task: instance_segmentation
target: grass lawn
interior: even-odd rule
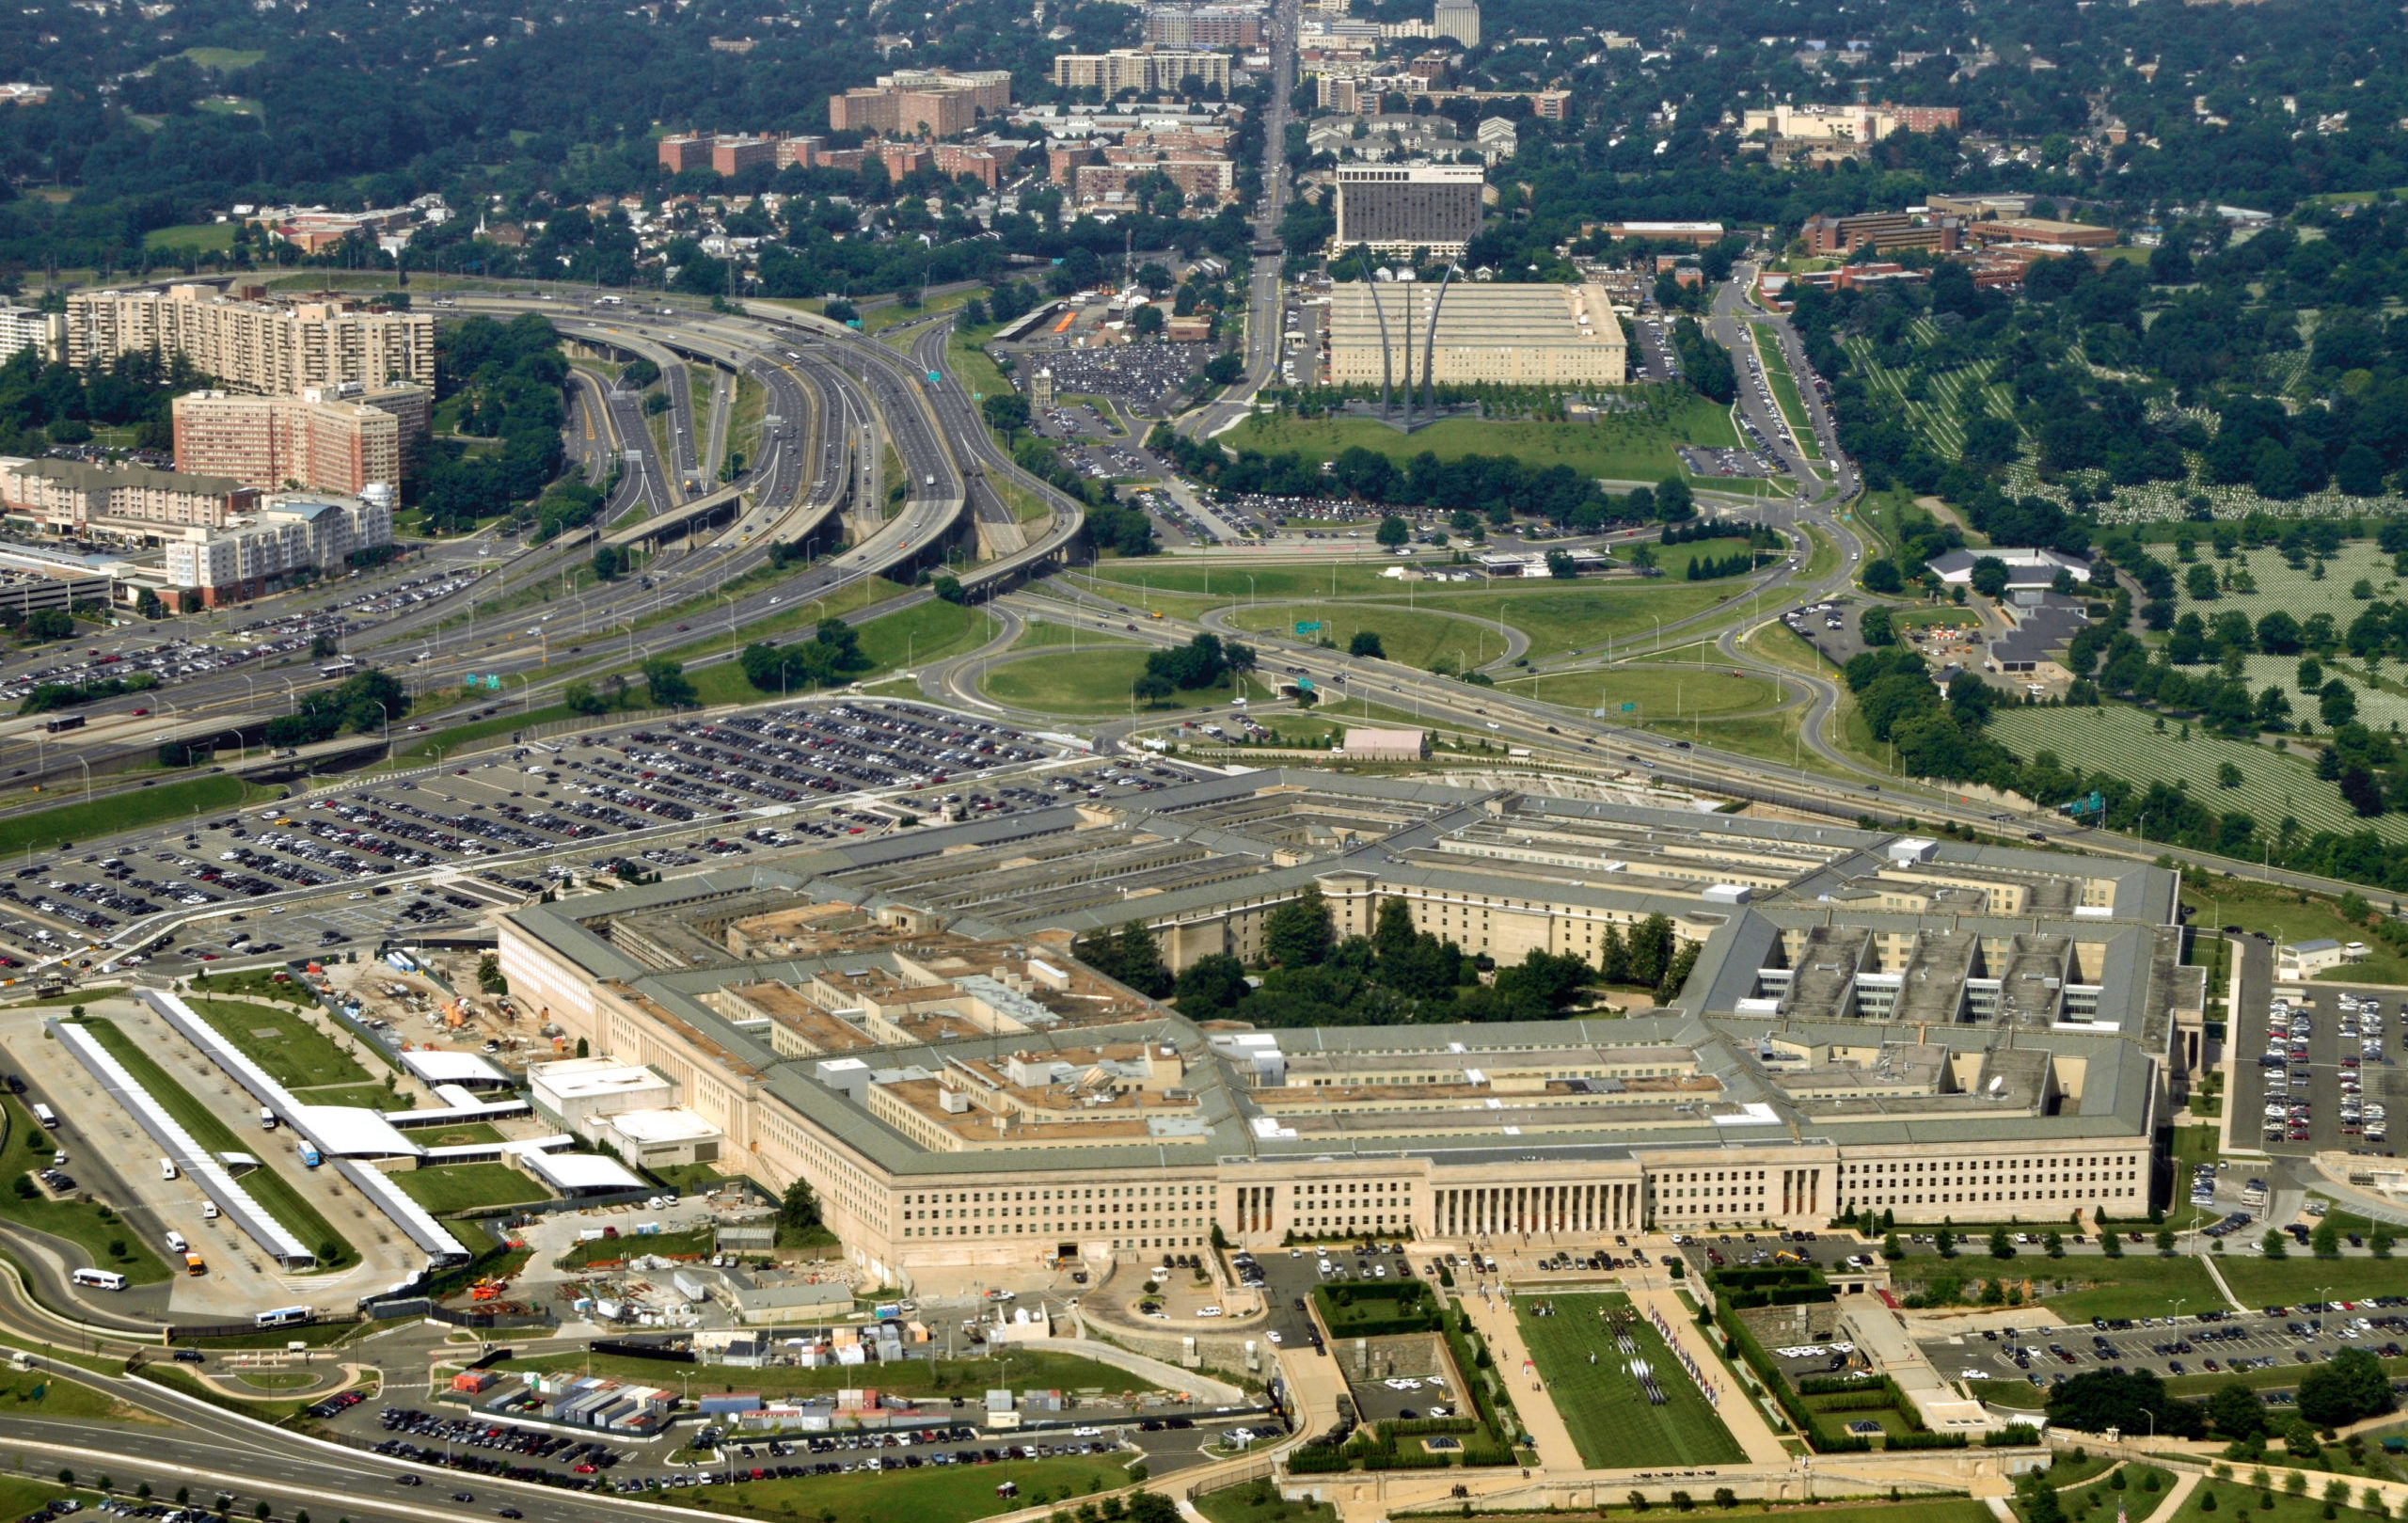
[[[893,1472],[788,1479],[730,1486],[710,1486],[666,1494],[662,1499],[694,1508],[737,1515],[780,1518],[832,1515],[848,1523],[960,1523],[1034,1505],[1119,1488],[1131,1483],[1123,1462],[1110,1456],[1082,1456],[976,1466],[953,1466]],[[997,1496],[996,1487],[1007,1482],[1018,1484],[1019,1496]]]
[[[1362,446],[1402,464],[1426,451],[1447,460],[1469,454],[1516,457],[1533,470],[1566,464],[1584,476],[1651,483],[1685,474],[1675,452],[1678,445],[1735,446],[1738,441],[1723,408],[1696,394],[1652,390],[1642,392],[1650,405],[1640,412],[1608,415],[1596,422],[1490,421],[1470,418],[1448,419],[1407,436],[1365,419],[1304,420],[1283,414],[1257,414],[1222,437],[1222,443],[1269,453],[1295,452],[1328,460],[1350,447]]]
[[[994,636],[993,621],[984,611],[932,598],[927,601],[859,624],[860,648],[876,664],[864,678],[890,670],[906,668],[977,648]]]
[[[547,1199],[548,1192],[529,1176],[499,1163],[475,1163],[417,1169],[389,1175],[396,1186],[436,1214]]]
[[[2366,927],[2342,918],[2333,899],[2202,872],[2184,877],[2182,902],[2194,911],[2194,924],[2211,933],[2229,924],[2287,942],[2330,937],[2344,942],[2368,939],[2371,954],[2365,961],[2330,971],[2332,979],[2351,983],[2408,984],[2408,961],[2383,943],[2366,937]],[[2221,997],[2222,982],[2211,982],[2210,994]]]
[[[0,817],[0,858],[35,850],[67,849],[71,843],[110,835],[170,820],[190,818],[196,809],[205,814],[248,803],[253,798],[278,798],[283,790],[246,785],[240,778],[220,774],[163,783],[82,802]]]
[[[232,223],[180,225],[151,230],[144,234],[144,246],[148,249],[196,253],[223,253],[231,249],[234,230]],[[203,109],[214,109],[222,113],[230,112],[232,108],[221,103],[211,102],[204,104]]]
[[[2408,1267],[2399,1260],[2382,1261],[2364,1256],[2328,1261],[2316,1260],[2301,1250],[2283,1260],[2271,1260],[2244,1247],[2221,1256],[2217,1266],[2236,1297],[2248,1306],[2287,1304],[2305,1299],[2353,1299],[2379,1294],[2397,1293],[2408,1277]]]
[[[616,1237],[581,1241],[557,1261],[560,1267],[575,1269],[597,1262],[614,1262],[635,1255],[649,1255],[673,1258],[707,1254],[712,1250],[715,1230],[706,1227],[684,1232],[641,1235],[626,1231]]]
[[[1585,1466],[1592,1467],[1740,1464],[1746,1455],[1645,1319],[1632,1318],[1627,1327],[1668,1403],[1653,1406],[1626,1367],[1602,1312],[1629,1306],[1621,1295],[1561,1295],[1536,1302],[1554,1308],[1554,1315],[1533,1316],[1533,1298],[1515,1299],[1516,1321],[1556,1409],[1569,1430]]]
[[[1499,690],[1585,712],[1603,706],[1615,723],[1663,726],[1677,723],[1685,735],[1692,719],[1715,720],[1772,708],[1778,700],[1775,683],[1758,677],[1734,677],[1727,667],[1705,670],[1664,664],[1626,663],[1599,671],[1557,674],[1535,677],[1499,676]]]
[[[2067,1321],[2087,1323],[2092,1317],[2139,1317],[2205,1309],[2225,1305],[2204,1267],[2190,1256],[2158,1258],[2153,1249],[2129,1248],[2124,1259],[2110,1260],[2096,1254],[2072,1255],[2058,1261],[2028,1248],[2007,1261],[1990,1258],[1979,1238],[1952,1261],[1929,1254],[1913,1254],[1893,1265],[1893,1280],[1926,1285],[1951,1278],[1961,1281],[1967,1295],[1977,1292],[1979,1282],[1996,1278],[2017,1287],[2029,1283],[2026,1300],[2039,1300]]]
[[[974,1401],[984,1390],[1003,1388],[1099,1390],[1112,1395],[1152,1388],[1151,1383],[1107,1365],[1065,1353],[1014,1350],[1002,1359],[911,1360],[880,1368],[879,1389],[916,1397],[961,1395]],[[863,1378],[857,1368],[771,1367],[745,1372],[739,1388],[771,1397],[801,1396],[832,1392],[859,1386]],[[628,1380],[658,1380],[663,1369],[657,1362],[598,1354],[591,1356],[593,1374]],[[587,1356],[579,1350],[521,1359],[507,1359],[499,1367],[510,1371],[586,1370]]]
[[[1026,617],[1022,630],[1008,647],[1008,651],[1041,648],[1071,648],[1074,635],[1077,649],[1119,647],[1124,648],[1151,648],[1137,640],[1082,626],[1067,611],[1059,620],[1048,617]]]
[[[1128,714],[1133,712],[1132,688],[1145,667],[1149,651],[1132,646],[1082,654],[1076,661],[1030,658],[995,666],[982,675],[981,690],[998,703],[1035,712],[1071,715]],[[1174,704],[1141,710],[1148,713],[1227,703],[1237,690],[1226,680],[1212,688],[1180,692]],[[1265,689],[1259,683],[1248,683],[1247,693],[1262,697]]]
[[[256,1144],[238,1135],[210,1108],[168,1074],[124,1029],[105,1020],[89,1020],[85,1024],[107,1051],[124,1066],[135,1082],[141,1086],[202,1146],[213,1151],[253,1151]],[[356,1252],[270,1162],[242,1177],[242,1186],[300,1241],[319,1252],[321,1268],[344,1268],[356,1261]]]
[[[168,1279],[170,1271],[143,1240],[107,1207],[81,1202],[21,1198],[15,1188],[19,1177],[48,1162],[55,1140],[36,1123],[27,1110],[12,1098],[0,1103],[0,1157],[11,1161],[0,1169],[0,1217],[83,1247],[92,1265],[124,1273],[130,1284],[151,1284]],[[122,1245],[123,1254],[111,1253],[112,1244]]]
[[[371,1075],[356,1059],[304,1017],[289,1010],[250,1002],[194,996],[188,1003],[214,1030],[279,1083],[291,1088],[367,1083]]]
[[[103,1392],[43,1370],[0,1372],[0,1413],[14,1417],[40,1417],[86,1420],[100,1420],[135,1416],[132,1410]]]
[[[200,68],[222,71],[246,69],[263,61],[267,54],[260,50],[242,50],[219,47],[201,46],[185,49],[181,56]]]
[[[2194,1491],[2179,1511],[2162,1515],[2171,1523],[2217,1523],[2220,1518],[2232,1517],[2249,1523],[2322,1523],[2326,1509],[2320,1496],[2321,1483],[2311,1485],[2311,1496],[2293,1498],[2279,1490],[2261,1494],[2245,1485],[2210,1480]],[[2202,1502],[2211,1495],[2215,1500],[2214,1511],[2203,1511]],[[2263,1507],[2263,1499],[2271,1495],[2272,1508]]]
[[[1608,643],[1652,638],[1656,629],[1710,608],[1745,584],[1735,579],[1721,584],[1677,581],[1564,583],[1544,582],[1522,588],[1426,594],[1404,599],[1394,583],[1383,584],[1380,603],[1330,600],[1309,593],[1274,602],[1267,588],[1259,606],[1232,613],[1231,623],[1249,630],[1291,634],[1297,621],[1320,621],[1323,635],[1344,649],[1358,627],[1377,631],[1390,658],[1425,668],[1441,654],[1453,660],[1457,646],[1475,666],[1502,653],[1495,623],[1500,618],[1529,638],[1528,655],[1533,658],[1604,649]]]
[[[408,1109],[402,1098],[377,1084],[357,1085],[320,1087],[295,1092],[297,1098],[309,1104],[357,1107],[380,1110]]]
[[[1277,1488],[1266,1483],[1244,1483],[1206,1493],[1193,1499],[1193,1506],[1211,1523],[1337,1523],[1337,1512],[1333,1504],[1315,1502],[1291,1502],[1279,1496]]]

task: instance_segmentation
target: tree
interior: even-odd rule
[[[1015,392],[1001,392],[983,397],[979,406],[990,427],[1009,438],[1029,426],[1031,415],[1027,399]]]
[[[1667,477],[1657,484],[1654,491],[1654,504],[1658,515],[1667,521],[1676,521],[1692,517],[1694,511],[1694,496],[1687,483],[1679,477]]]
[[[2221,1385],[2205,1404],[2206,1417],[2218,1434],[2230,1440],[2244,1443],[2262,1436],[2269,1431],[2267,1413],[2263,1401],[2253,1388],[2236,1381]]]
[[[2347,1348],[2334,1354],[2328,1361],[2306,1370],[2300,1378],[2296,1400],[2297,1412],[2304,1420],[2320,1427],[2338,1427],[2391,1411],[2395,1404],[2380,1360],[2366,1349]]]
[[[821,1205],[812,1185],[805,1180],[798,1178],[786,1189],[781,1202],[779,1222],[782,1229],[800,1233],[818,1230],[823,1222]]]
[[[2100,1369],[2075,1375],[2053,1389],[2046,1408],[2051,1424],[2097,1433],[2113,1428],[2131,1434],[2150,1430],[2162,1436],[2192,1437],[2204,1432],[2206,1417],[2200,1405],[2168,1397],[2162,1377],[2146,1371],[2123,1373]]]
[[[1377,528],[1375,535],[1378,544],[1390,548],[1402,546],[1409,542],[1411,535],[1410,526],[1403,517],[1394,515],[1389,515],[1383,517]]]
[[[1989,1238],[1988,1250],[1991,1257],[1998,1260],[2007,1260],[2016,1256],[2016,1249],[2010,1235],[2004,1226],[1994,1229]]]
[[[2278,1230],[2268,1230],[2261,1240],[2261,1250],[2264,1256],[2271,1259],[2287,1258],[2287,1240],[2285,1234]]]
[[[2340,1236],[2337,1227],[2330,1219],[2320,1221],[2311,1235],[2311,1250],[2315,1258],[2322,1260],[2337,1260],[2340,1256]]]
[[[595,577],[604,581],[614,580],[626,575],[628,569],[628,558],[626,550],[608,545],[597,547],[594,554],[592,564]]]
[[[1567,551],[1560,549],[1549,549],[1545,556],[1545,564],[1550,577],[1557,579],[1576,579],[1578,574],[1577,564],[1574,557]]]
[[[1249,992],[1243,966],[1235,957],[1226,953],[1212,953],[1198,959],[1177,976],[1174,994],[1181,1013],[1192,1020],[1209,1019],[1233,1011]]]
[[[968,595],[958,580],[953,577],[941,575],[933,579],[930,585],[937,597],[945,602],[957,605],[966,604]]]
[[[2004,561],[1992,556],[1983,556],[1975,561],[1971,573],[1971,584],[1973,591],[1992,599],[2000,597],[2005,591],[2008,581],[2008,569]]]
[[[1893,611],[1886,607],[1875,606],[1866,608],[1859,619],[1861,641],[1869,648],[1888,647],[1896,643]]]
[[[1275,908],[1265,920],[1263,943],[1266,960],[1286,970],[1317,965],[1328,956],[1335,940],[1333,918],[1328,905],[1318,885],[1308,885],[1301,896]]]
[[[685,676],[681,663],[664,657],[646,659],[642,668],[648,692],[653,704],[673,706],[686,706],[698,701],[698,692],[691,680]]]
[[[1375,630],[1362,629],[1357,631],[1350,638],[1349,648],[1350,656],[1361,658],[1385,658],[1384,645],[1380,635]]]
[[[1861,579],[1866,591],[1879,595],[1896,595],[1903,590],[1903,579],[1895,563],[1886,558],[1872,560],[1866,563]]]

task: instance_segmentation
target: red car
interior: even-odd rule
[[[137,707],[130,711],[133,717],[140,717],[147,716],[150,711],[146,707]]]

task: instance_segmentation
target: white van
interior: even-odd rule
[[[202,1204],[202,1215],[205,1220],[217,1220],[220,1216],[219,1207],[212,1200],[204,1200]]]
[[[179,1177],[179,1172],[172,1159],[162,1156],[160,1163],[163,1182],[173,1182]]]
[[[180,1255],[190,1251],[186,1240],[178,1232],[171,1230],[165,1232],[165,1243],[171,1253]]]

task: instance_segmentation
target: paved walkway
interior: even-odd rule
[[[1550,1473],[1571,1473],[1585,1468],[1578,1448],[1547,1392],[1522,1388],[1525,1379],[1536,1385],[1536,1375],[1523,1377],[1519,1372],[1528,1352],[1513,1314],[1510,1297],[1486,1293],[1458,1293],[1454,1299],[1464,1308],[1487,1344],[1497,1370],[1514,1397],[1514,1407],[1534,1442],[1541,1467]]]

